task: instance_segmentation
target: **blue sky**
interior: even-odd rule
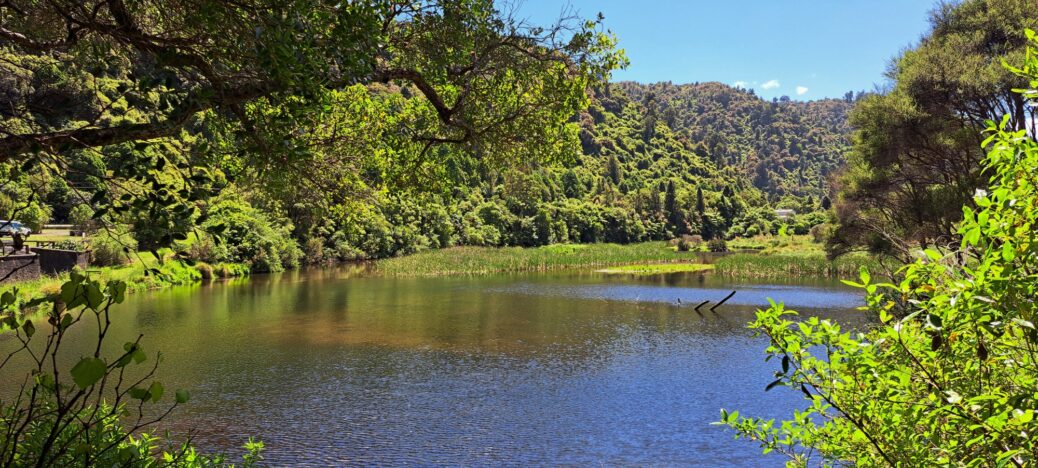
[[[605,14],[605,25],[617,35],[631,62],[629,69],[616,72],[613,79],[645,82],[670,81],[677,83],[717,81],[754,89],[758,95],[769,98],[785,95],[804,100],[841,96],[848,90],[871,90],[885,81],[883,74],[890,60],[906,47],[913,46],[928,29],[929,12],[935,4],[933,0],[735,0],[722,1],[684,0],[517,0],[519,4],[518,16],[539,24],[551,22],[567,7],[584,17],[592,17],[599,12]]]

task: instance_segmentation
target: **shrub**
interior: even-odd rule
[[[89,205],[81,203],[71,208],[68,216],[68,220],[77,230],[86,231],[92,231],[94,224],[94,220],[92,219],[94,212]]]
[[[187,257],[195,261],[209,263],[218,263],[227,259],[228,255],[226,244],[217,242],[212,235],[205,233],[201,233],[196,241],[187,247],[185,250]]]
[[[811,228],[810,233],[812,240],[816,243],[823,243],[832,236],[836,226],[826,223],[817,225]]]
[[[330,262],[326,252],[323,239],[316,237],[310,237],[305,241],[303,248],[303,254],[305,259],[305,263],[310,264],[320,264]]]
[[[286,220],[280,219],[273,220],[266,214],[243,201],[237,200],[224,200],[215,204],[209,211],[210,218],[202,225],[208,229],[214,229],[218,226],[223,226],[222,246],[226,251],[213,248],[211,258],[197,258],[211,263],[217,261],[249,264],[252,271],[263,272],[281,271],[287,268],[297,268],[302,254],[298,246],[291,236],[292,224]]]
[[[717,237],[707,242],[707,247],[710,252],[724,252],[728,251],[727,243],[723,238]]]
[[[683,235],[676,241],[677,250],[682,252],[693,251],[698,251],[703,243],[702,237],[698,235]]]
[[[202,279],[206,281],[212,280],[215,276],[213,267],[207,263],[203,262],[198,262],[193,266],[199,273]]]
[[[131,254],[137,244],[133,236],[122,227],[114,227],[107,229],[103,229],[90,239],[89,243],[91,252],[91,264],[98,266],[115,266],[128,264],[132,262]]]
[[[56,242],[53,246],[54,249],[63,250],[73,251],[78,252],[82,252],[86,250],[86,246],[83,242],[71,239],[68,239]]]

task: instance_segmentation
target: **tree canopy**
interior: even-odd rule
[[[850,125],[855,128],[853,149],[837,184],[839,195],[834,202],[840,226],[829,246],[834,255],[858,248],[903,255],[914,247],[954,243],[953,227],[961,206],[970,199],[975,189],[985,185],[979,163],[983,158],[979,143],[985,121],[1008,115],[1010,128],[1034,130],[1035,107],[1028,106],[1014,89],[1023,88],[1027,82],[1004,69],[1001,61],[1021,62],[1025,53],[1024,29],[1038,27],[1038,12],[1028,0],[974,0],[955,5],[943,4],[931,15],[932,30],[919,46],[902,54],[893,64],[888,75],[893,84],[889,92],[866,96],[850,115]]]
[[[491,161],[510,161],[521,155],[549,159],[566,153],[576,138],[576,127],[567,120],[587,104],[586,89],[604,81],[625,59],[598,21],[567,17],[545,27],[529,25],[503,14],[488,0],[346,2],[189,0],[128,2],[112,0],[38,2],[14,0],[0,3],[0,47],[3,89],[0,99],[0,159],[13,180],[23,180],[27,197],[13,200],[27,206],[49,193],[42,179],[65,181],[82,202],[97,206],[95,217],[132,214],[155,224],[155,247],[185,236],[182,227],[204,222],[194,204],[218,192],[231,180],[326,194],[347,193],[360,169],[356,162],[376,149],[398,168],[414,171],[443,153],[442,146],[459,146]],[[381,84],[399,89],[405,99],[378,101],[354,87]]]

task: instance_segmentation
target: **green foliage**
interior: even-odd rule
[[[77,229],[85,231],[92,229],[94,211],[86,204],[80,203],[72,207],[68,215],[68,221]]]
[[[133,236],[125,228],[118,226],[98,231],[89,241],[89,247],[91,251],[91,264],[98,266],[108,266],[125,265],[132,262],[132,255],[136,250],[137,243]]]
[[[676,246],[677,250],[682,252],[693,251],[697,251],[701,250],[703,244],[703,240],[701,236],[685,235],[676,240]]]
[[[597,271],[601,273],[647,276],[680,273],[691,273],[708,271],[713,269],[713,265],[696,263],[667,263],[665,264],[647,264],[625,265],[612,267]]]
[[[386,188],[419,187],[467,171],[474,160],[495,167],[511,163],[558,162],[576,156],[578,125],[569,119],[588,105],[588,89],[600,85],[627,60],[599,19],[564,18],[552,25],[530,26],[489,1],[384,1],[336,4],[307,0],[284,2],[263,0],[246,8],[226,2],[175,1],[126,5],[99,0],[60,0],[56,2],[1,5],[5,35],[20,39],[5,41],[1,63],[0,172],[5,180],[18,180],[1,188],[0,210],[36,228],[51,217],[50,207],[63,219],[77,202],[91,205],[95,222],[131,225],[140,250],[153,252],[186,240],[193,226],[205,224],[205,202],[234,182],[241,189],[258,192],[254,201],[270,214],[291,213],[302,242],[319,235],[324,247],[310,249],[316,258],[382,255],[448,245],[449,231],[409,233],[363,240],[390,245],[368,246],[319,234],[330,216],[341,226],[351,195],[377,193]],[[285,258],[255,259],[259,269],[278,269],[295,261]],[[55,34],[62,28],[82,33]]]
[[[268,203],[290,205],[287,211],[310,261],[318,262],[395,256],[458,245],[491,246],[536,246],[570,242],[587,243],[601,242],[626,243],[669,239],[679,235],[699,235],[704,238],[750,236],[771,231],[774,214],[764,194],[746,182],[745,175],[734,168],[717,168],[717,163],[696,152],[700,146],[689,143],[688,136],[657,119],[648,139],[643,127],[654,107],[631,99],[626,92],[633,84],[607,86],[591,100],[590,108],[579,116],[581,155],[562,160],[560,164],[505,166],[490,164],[465,150],[440,151],[439,156],[447,163],[424,178],[425,190],[404,188],[394,182],[405,175],[397,172],[414,166],[399,165],[395,155],[379,152],[377,144],[363,164],[361,184],[370,192],[354,200],[339,202],[323,212],[312,210],[304,201],[280,196]],[[409,105],[399,89],[349,89],[352,98],[365,102],[362,112],[377,110],[380,121],[406,118],[398,109]],[[803,233],[826,219],[807,198],[790,195],[783,199],[804,214],[792,228]],[[748,93],[743,99],[767,106],[771,106]],[[721,97],[706,93],[704,101]],[[753,105],[739,110],[753,113]]]
[[[848,149],[849,128],[846,116],[852,104],[843,100],[830,99],[808,102],[767,102],[749,91],[714,82],[678,85],[667,82],[646,85],[624,81],[616,85],[603,100],[607,109],[623,105],[622,100],[628,98],[642,104],[685,143],[691,151],[719,167],[744,168],[740,176],[751,180],[753,185],[776,199],[789,195],[813,195],[818,199],[828,192],[827,176],[836,172],[843,163]]]
[[[87,246],[84,242],[73,239],[66,239],[55,243],[52,248],[56,249],[74,251],[79,252],[83,252],[87,250]]]
[[[727,242],[721,237],[717,237],[707,242],[707,249],[711,252],[727,252],[728,250]]]
[[[1038,396],[1038,334],[1036,330],[1038,249],[1034,227],[1038,221],[1038,142],[1025,130],[1015,130],[1008,115],[997,124],[989,121],[985,173],[989,178],[989,189],[976,191],[972,205],[963,206],[957,233],[963,238],[956,251],[925,250],[919,259],[905,267],[895,283],[876,282],[864,267],[855,286],[865,289],[867,308],[881,323],[868,331],[845,331],[832,321],[800,317],[777,304],[759,314],[751,327],[771,340],[767,355],[782,362],[772,386],[788,386],[803,392],[810,405],[785,422],[741,417],[736,413],[722,412],[722,422],[734,428],[739,436],[759,441],[766,451],[785,452],[797,466],[815,462],[838,464],[909,466],[1028,466],[1038,462],[1038,420],[1034,419]],[[1029,51],[1025,68],[1016,71],[1032,84],[1038,84],[1038,57]],[[1038,47],[1033,31],[1026,36]]]
[[[220,245],[214,240],[205,235],[196,243],[201,246],[190,251],[197,256],[195,260],[211,263],[227,262],[248,264],[252,271],[261,272],[281,271],[287,268],[294,268],[298,266],[302,252],[291,236],[292,226],[286,220],[273,218],[244,201],[229,199],[216,202],[207,212],[208,219],[201,227],[206,228],[214,228],[221,225]]]

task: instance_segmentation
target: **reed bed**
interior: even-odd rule
[[[413,255],[380,260],[375,263],[376,272],[390,276],[418,276],[473,275],[507,272],[530,271],[546,271],[569,268],[607,266],[641,263],[695,262],[697,258],[694,253],[675,252],[664,242],[647,242],[627,245],[609,244],[563,244],[531,248],[509,247],[496,248],[488,247],[459,247],[421,252]]]
[[[713,269],[713,265],[709,264],[695,263],[678,263],[646,264],[639,264],[614,266],[603,269],[596,270],[601,273],[624,275],[632,275],[647,276],[677,273],[692,273],[709,271]]]
[[[824,254],[733,254],[718,259],[713,266],[716,274],[733,277],[748,278],[768,278],[813,277],[845,279],[857,279],[862,266],[877,272],[880,268],[879,262],[867,255],[859,254],[844,256],[832,261],[827,259]]]

